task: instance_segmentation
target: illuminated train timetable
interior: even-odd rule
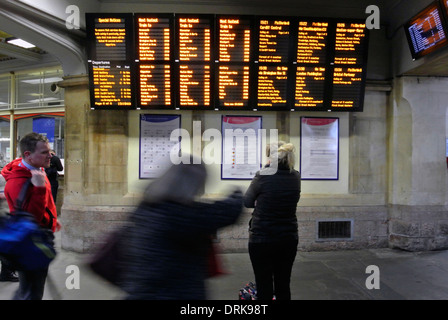
[[[295,107],[321,107],[324,105],[325,91],[325,67],[307,66],[297,66],[296,77],[295,102]]]
[[[102,61],[98,62],[94,61],[91,73],[93,77],[94,93],[94,101],[95,105],[100,107],[115,106],[119,106],[123,107],[132,105],[131,82],[131,73],[128,66],[123,67],[119,66],[112,66],[107,62]]]
[[[133,18],[131,14],[86,14],[86,26],[89,31],[87,50],[89,58],[88,62],[89,70],[89,80],[91,107],[101,109],[111,109],[115,108],[128,109],[133,108],[134,104],[132,76],[133,75],[132,52],[133,37],[132,24]]]
[[[266,62],[283,63],[288,62],[290,25],[290,21],[274,20],[263,20],[265,19],[259,21],[259,48],[258,46],[259,53],[258,62]]]
[[[212,30],[212,23],[211,19],[204,17],[178,16],[177,20],[178,48],[178,60],[180,61],[178,78],[179,84],[178,107],[207,107],[211,106],[211,52]]]
[[[326,64],[327,50],[328,22],[306,21],[299,21],[298,34],[297,57],[297,63]]]
[[[136,32],[138,65],[137,69],[138,75],[138,105],[142,108],[171,107],[173,103],[172,94],[172,69],[171,65],[172,33],[172,21],[169,17],[138,14],[135,16],[136,26]]]
[[[249,99],[249,66],[229,65],[224,66],[219,66],[219,97],[220,105],[223,106],[240,107],[247,106]]]
[[[139,61],[170,61],[171,47],[170,43],[171,39],[170,26],[170,19],[168,18],[147,17],[143,16],[137,16],[137,27],[138,57]]]
[[[366,54],[365,50],[368,50],[364,44],[366,34],[366,30],[365,24],[357,23],[337,23],[336,30],[335,53],[335,57],[334,64],[361,64],[364,62],[363,60]]]
[[[247,107],[249,104],[249,90],[251,43],[251,21],[246,19],[222,16],[218,18],[218,51],[219,64],[218,71],[218,107]]]
[[[211,77],[210,66],[206,65],[187,65],[181,64],[179,67],[179,98],[180,106],[209,106],[211,103]]]
[[[444,23],[443,12],[444,11],[446,16],[447,3],[446,0],[442,0],[440,8],[436,2],[432,3],[422,11],[420,12],[404,25],[406,35],[413,59],[417,59],[434,51],[439,48],[446,46],[448,43],[447,30]]]
[[[179,17],[178,20],[178,39],[179,61],[211,61],[211,33],[212,28],[210,19],[203,18]]]
[[[282,106],[287,103],[287,83],[288,67],[282,66],[259,66],[258,79],[258,107],[273,107]]]
[[[333,81],[333,98],[331,106],[335,108],[351,108],[358,107],[361,102],[363,98],[362,91],[362,77],[363,69],[355,67],[344,67],[338,68],[337,66],[334,70]]]
[[[145,106],[157,105],[160,106],[170,106],[172,102],[171,97],[171,71],[169,65],[150,65],[144,64],[140,66],[140,105]]]
[[[90,101],[92,109],[145,109],[275,111],[318,111],[359,112],[363,110],[369,35],[364,19],[323,18],[319,17],[217,14],[157,13],[87,13],[86,18],[87,52],[89,72]],[[436,40],[443,30],[438,27],[433,12],[433,5],[424,11],[423,21],[412,19],[414,28],[423,38]]]
[[[219,18],[219,34],[218,38],[219,44],[219,62],[250,62],[250,50],[251,24],[250,20],[239,19],[235,18]]]

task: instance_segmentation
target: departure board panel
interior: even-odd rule
[[[141,64],[139,70],[140,100],[140,104],[142,107],[155,105],[156,106],[171,106],[172,102],[171,95],[171,71],[169,65],[153,64]]]
[[[329,23],[321,21],[299,21],[298,32],[297,59],[297,63],[302,63],[325,64],[327,56],[328,31]]]
[[[91,105],[92,109],[142,109],[296,111],[363,111],[369,33],[363,20],[313,17],[193,14],[153,13],[103,13],[99,14],[89,13],[86,18]],[[427,39],[434,40],[445,35],[436,23],[436,16],[429,6],[424,19],[414,21],[415,28]]]
[[[176,41],[178,50],[176,60],[178,69],[177,100],[176,107],[179,109],[207,109],[212,107],[212,48],[213,16],[207,15],[178,15],[176,18],[176,30],[177,36]]]
[[[211,61],[211,37],[213,28],[212,23],[212,18],[206,17],[181,16],[177,18],[178,48],[179,53],[178,60],[182,61],[199,62]]]
[[[140,109],[169,109],[174,106],[173,87],[173,64],[172,66],[174,33],[172,26],[174,21],[172,15],[136,14],[134,18],[137,49],[136,51],[137,95],[137,104]]]
[[[138,48],[137,52],[139,61],[170,61],[171,53],[171,22],[169,18],[156,17],[141,15],[136,15],[137,27],[137,42]]]
[[[332,108],[352,108],[356,107],[362,103],[363,95],[361,95],[362,89],[362,79],[363,69],[355,67],[335,67],[333,75],[333,85]]]
[[[250,83],[251,55],[252,19],[242,16],[217,16],[217,26],[218,30],[217,41],[218,73],[217,71],[218,96],[216,108],[221,109],[240,109],[249,107]]]
[[[301,108],[309,108],[324,107],[325,92],[325,88],[326,70],[325,66],[321,67],[311,66],[299,66],[296,70],[295,106]]]
[[[181,64],[179,68],[179,104],[181,107],[188,106],[192,107],[205,106],[210,106],[211,102],[211,68],[207,65],[191,65]]]
[[[219,51],[219,62],[243,62],[250,63],[251,47],[251,20],[248,18],[226,17],[222,17],[218,17],[218,23],[219,33],[217,38]]]
[[[258,79],[258,107],[276,107],[285,105],[287,102],[287,90],[288,68],[287,66],[259,66]]]
[[[290,40],[290,27],[291,21],[284,19],[259,19],[258,54],[258,62],[262,63],[264,62],[283,63],[287,63],[288,59]]]
[[[132,30],[133,16],[130,14],[102,15],[104,14],[89,16],[87,13],[87,28],[90,32],[88,39],[88,51],[89,79],[91,108],[102,109],[131,109],[135,107],[133,96],[133,81],[132,77],[133,73],[133,35]]]
[[[434,2],[419,13],[406,23],[404,27],[412,57],[416,59],[420,58],[448,44],[447,31],[444,22],[441,8],[439,6],[438,2]]]
[[[346,64],[353,65],[358,64],[362,64],[365,62],[363,60],[366,55],[366,52],[364,52],[367,48],[364,43],[364,39],[366,36],[366,32],[365,25],[360,23],[350,23],[338,22],[336,28],[335,55],[334,64]]]

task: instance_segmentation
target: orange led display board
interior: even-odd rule
[[[368,47],[368,31],[363,21],[339,19],[236,15],[174,14],[137,13],[133,14],[98,14],[90,13],[86,15],[91,103],[93,109],[166,109],[189,110],[248,110],[271,111],[287,110],[326,111],[362,111],[364,95]]]

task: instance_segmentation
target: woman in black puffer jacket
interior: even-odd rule
[[[205,281],[208,276],[208,266],[211,243],[211,237],[220,228],[235,223],[242,210],[242,194],[239,190],[234,192],[224,200],[211,203],[198,202],[194,199],[204,189],[206,177],[206,170],[203,164],[179,164],[171,167],[163,176],[151,183],[145,192],[143,201],[130,218],[131,226],[124,237],[124,246],[126,250],[123,266],[123,278],[120,286],[128,293],[127,299],[173,299],[177,300],[206,299]]]
[[[297,252],[298,238],[298,227],[296,213],[297,204],[300,198],[301,186],[300,173],[294,169],[294,146],[289,143],[280,142],[268,147],[267,154],[269,161],[268,165],[256,174],[244,196],[244,205],[249,208],[255,208],[253,212],[249,230],[249,252],[254,272],[257,289],[257,299],[262,300],[272,300],[274,294],[278,300],[291,300],[290,285],[290,279],[292,267]]]

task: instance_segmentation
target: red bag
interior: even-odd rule
[[[222,263],[219,257],[218,256],[219,251],[218,247],[215,243],[211,242],[209,249],[208,260],[208,277],[214,277],[226,274],[222,267]]]

